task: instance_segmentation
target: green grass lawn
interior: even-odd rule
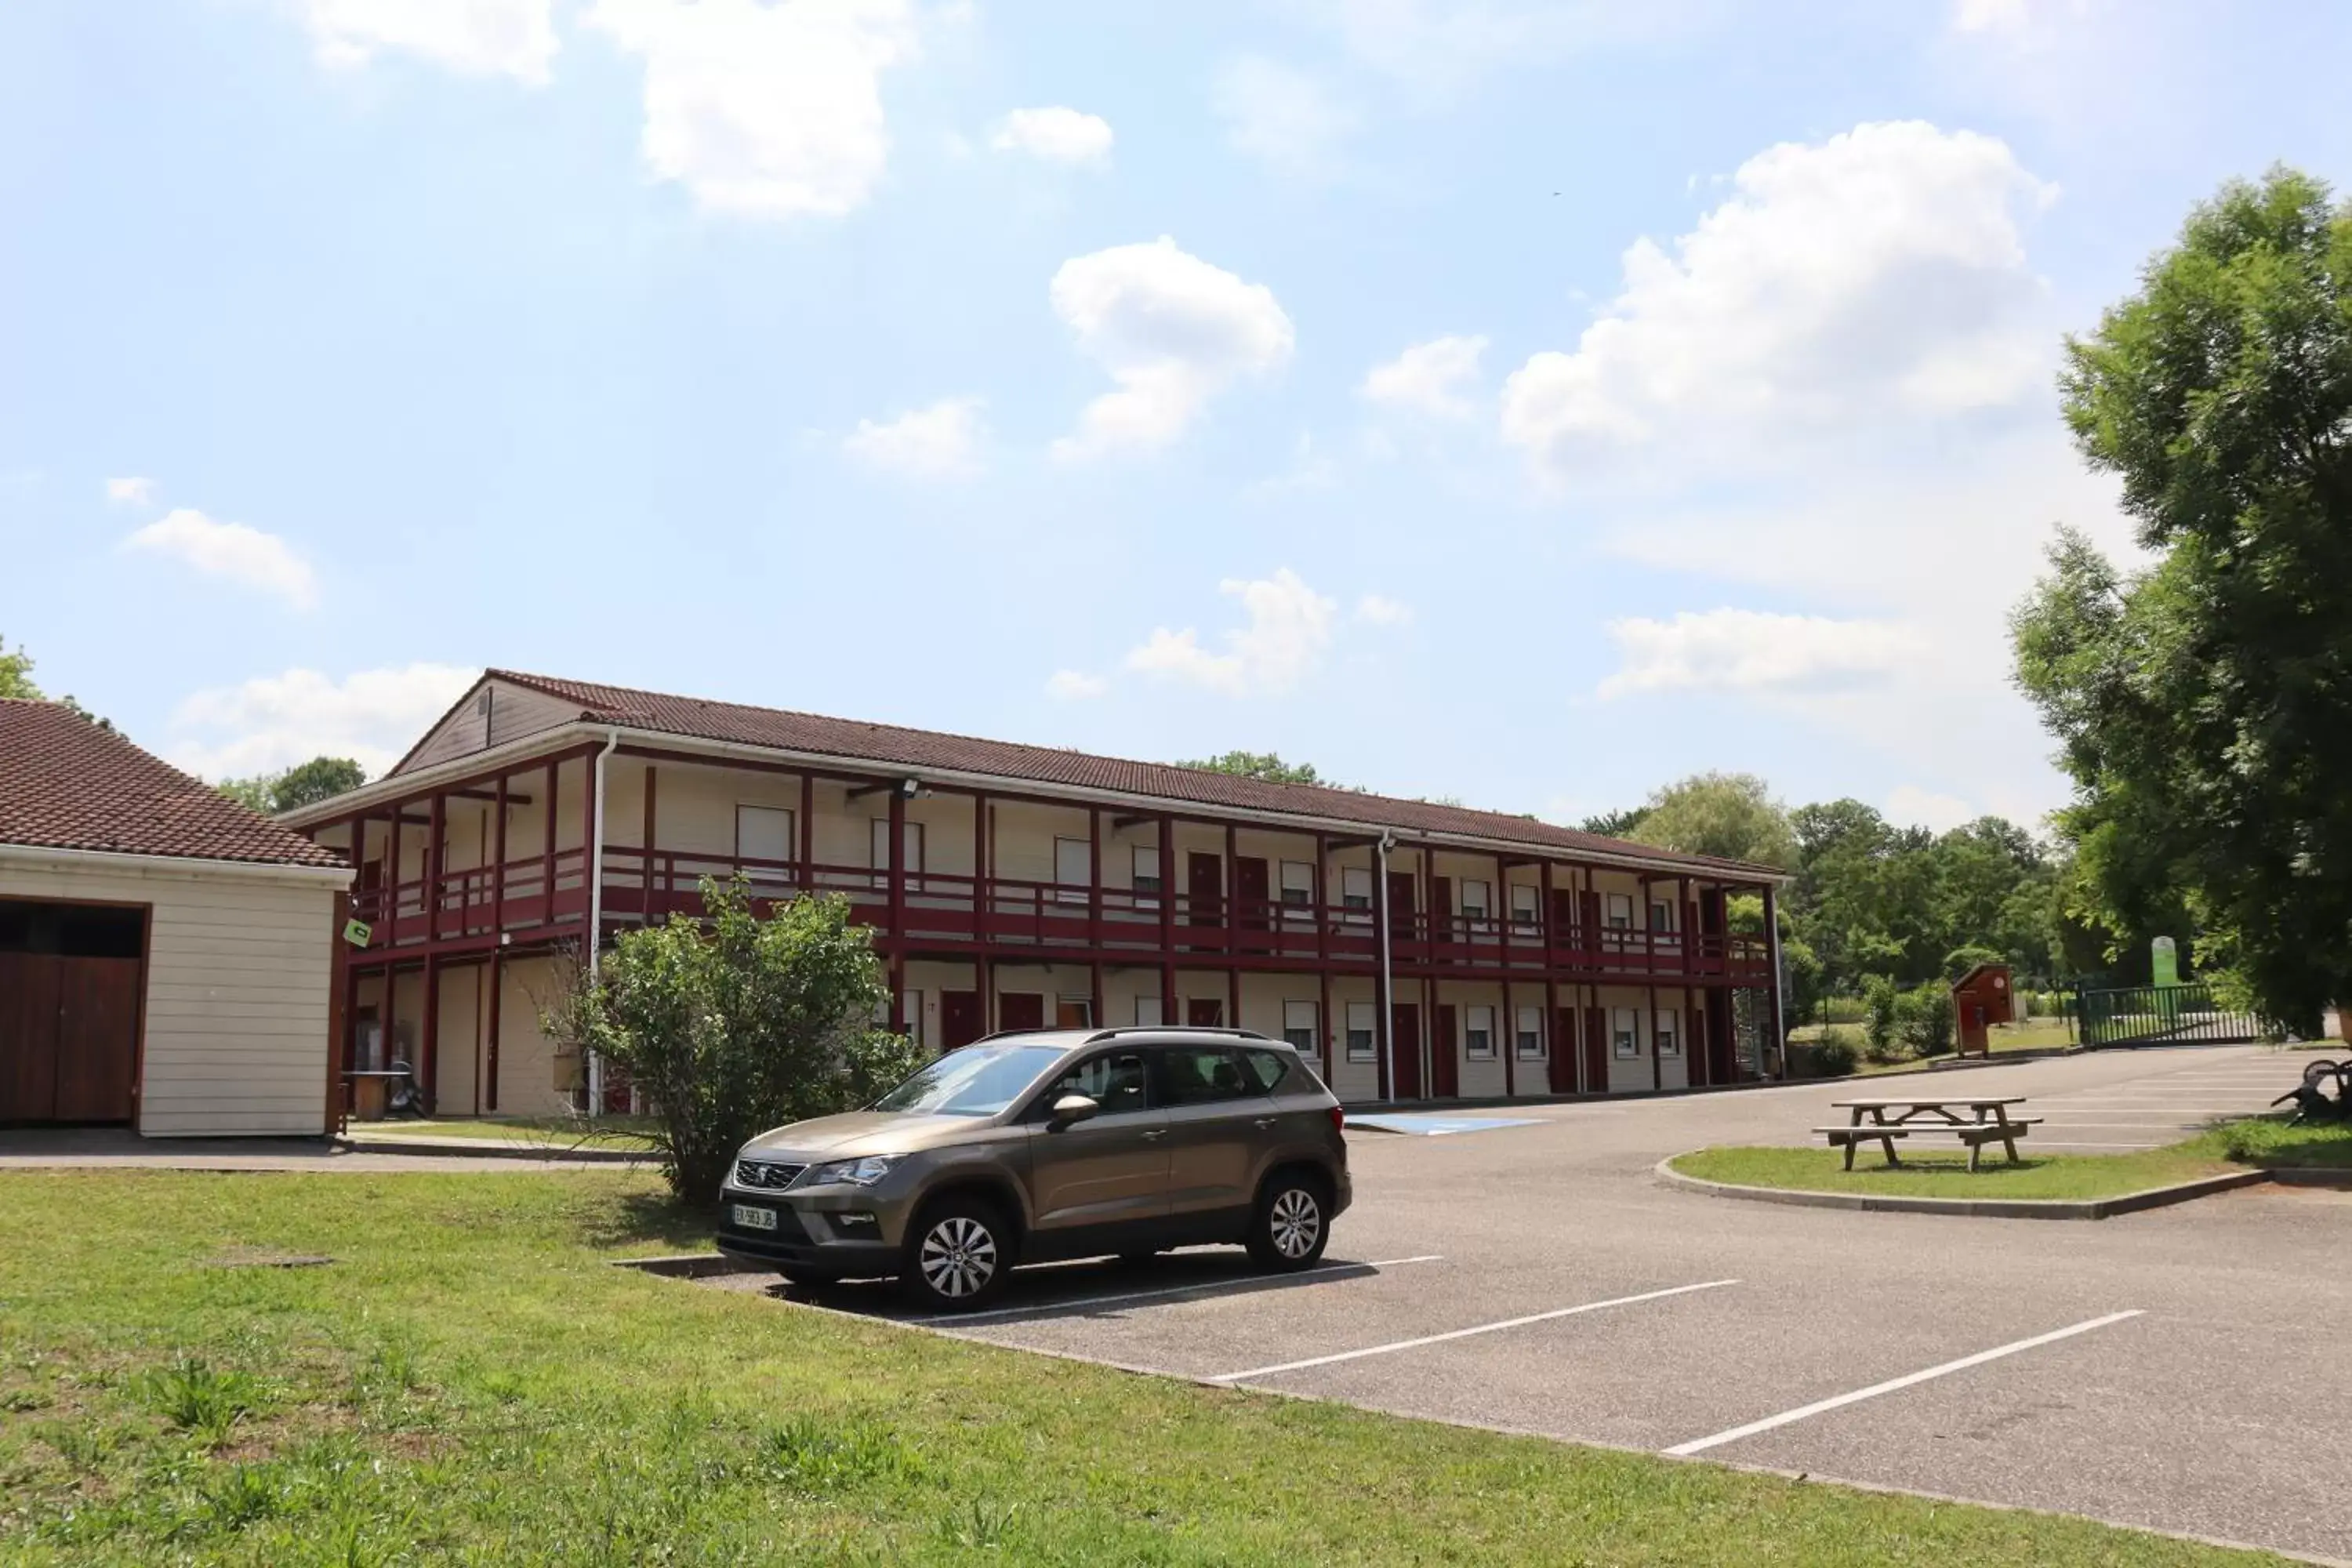
[[[1866,1144],[1856,1155],[1854,1170],[1843,1170],[1843,1151],[1827,1148],[1734,1147],[1706,1149],[1674,1158],[1672,1169],[1703,1180],[1774,1188],[1911,1196],[2069,1200],[2105,1198],[2252,1167],[2352,1167],[2352,1127],[2291,1127],[2272,1119],[2232,1121],[2167,1148],[2110,1155],[2032,1155],[2012,1165],[1997,1146],[1988,1146],[1978,1172],[1967,1170],[1965,1150],[1938,1139],[1896,1143],[1901,1167],[1886,1167],[1878,1146]],[[2032,1149],[2031,1134],[2020,1144],[2021,1152]]]
[[[0,1184],[0,1561],[11,1563],[1492,1563],[1645,1564],[2197,1564],[2277,1561],[2072,1521],[1891,1496],[1386,1417],[1333,1405],[1118,1373],[608,1268],[611,1257],[673,1250],[703,1238],[646,1177],[616,1172],[369,1175],[9,1172]],[[332,1256],[322,1268],[254,1267],[276,1256]]]

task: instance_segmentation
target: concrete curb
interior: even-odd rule
[[[403,1155],[425,1158],[484,1158],[551,1162],[613,1163],[637,1163],[659,1159],[653,1152],[594,1146],[512,1142],[495,1139],[357,1139],[339,1135],[329,1142],[331,1148],[338,1152]]]
[[[1659,1162],[1653,1171],[1663,1184],[1720,1197],[1806,1206],[1863,1211],[1942,1215],[1947,1216],[2070,1220],[2095,1220],[2177,1204],[2228,1190],[2272,1182],[2274,1173],[2258,1170],[2234,1173],[2095,1200],[1954,1199],[1839,1193],[1759,1187],[1713,1182],[1690,1176],[1670,1168],[1676,1155]]]

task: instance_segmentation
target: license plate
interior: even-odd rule
[[[732,1219],[734,1224],[742,1228],[772,1231],[778,1228],[778,1216],[775,1211],[768,1208],[740,1205],[732,1205]]]

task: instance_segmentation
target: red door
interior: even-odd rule
[[[143,963],[137,957],[87,956],[42,952],[0,952],[0,1121],[125,1122],[132,1120]]]
[[[1434,1006],[1432,1037],[1432,1098],[1451,1099],[1459,1097],[1458,1066],[1459,1046],[1458,1013],[1455,1005],[1439,1004]]]
[[[1394,1079],[1390,1098],[1396,1100],[1416,1100],[1422,1098],[1420,1060],[1421,1051],[1419,1007],[1412,1004],[1394,1004],[1391,1008],[1391,1030],[1394,1062]]]
[[[1221,858],[1214,854],[1194,851],[1187,855],[1187,902],[1189,924],[1214,926],[1223,924],[1223,877]]]
[[[1605,1010],[1598,1005],[1584,1009],[1585,1026],[1584,1043],[1587,1092],[1606,1093],[1609,1086],[1609,1047]]]
[[[56,1024],[58,1008],[58,972],[55,956],[44,953],[0,952],[0,1122],[43,1121],[54,1119],[57,1068]]]
[[[1575,1009],[1569,1007],[1555,1009],[1549,1062],[1549,1087],[1552,1092],[1562,1094],[1576,1092],[1576,1052],[1578,1048],[1578,1037],[1575,1023]]]
[[[1554,947],[1565,949],[1576,946],[1575,931],[1577,921],[1576,893],[1571,889],[1555,889],[1552,895],[1550,942]]]
[[[1000,1030],[1032,1030],[1044,1028],[1044,998],[1041,993],[1000,993],[997,1001]]]
[[[1237,922],[1243,929],[1263,931],[1270,929],[1269,908],[1271,902],[1268,862],[1264,858],[1237,858],[1234,863]]]
[[[1186,1000],[1186,1023],[1189,1026],[1204,1027],[1223,1027],[1223,1001],[1213,998],[1192,997]]]
[[[980,996],[978,991],[953,991],[941,993],[941,1026],[944,1049],[953,1049],[980,1038],[985,1032]]]
[[[1435,877],[1432,879],[1430,938],[1435,942],[1452,942],[1457,940],[1458,929],[1454,915],[1454,881],[1450,877]]]
[[[1388,874],[1388,901],[1392,939],[1411,941],[1415,931],[1416,879],[1412,873],[1392,871]]]

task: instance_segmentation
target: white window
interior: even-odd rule
[[[1318,1004],[1312,1001],[1285,1001],[1283,1037],[1311,1063],[1320,1056],[1318,1038]]]
[[[1160,847],[1155,846],[1133,846],[1131,864],[1131,884],[1137,895],[1156,895],[1161,891],[1162,880]]]
[[[1346,1051],[1348,1059],[1352,1062],[1369,1062],[1375,1060],[1375,1009],[1372,1004],[1349,1003],[1347,1009]]]
[[[1517,1010],[1516,1051],[1520,1059],[1542,1059],[1545,1055],[1542,1008],[1536,1006],[1521,1006]]]
[[[1162,999],[1158,995],[1138,995],[1134,1002],[1135,1024],[1141,1026],[1153,1027],[1162,1025]]]
[[[1510,889],[1510,901],[1514,926],[1522,933],[1534,933],[1540,930],[1539,888],[1527,884],[1513,884]]]
[[[1650,928],[1652,931],[1661,933],[1671,933],[1676,931],[1675,906],[1671,900],[1654,900],[1650,906]]]
[[[798,859],[795,814],[790,809],[739,805],[736,808],[736,856],[748,880],[756,891],[772,889],[791,884],[794,879],[791,868]]]
[[[1307,908],[1312,904],[1314,893],[1314,868],[1311,863],[1286,860],[1281,863],[1280,901],[1286,906]]]
[[[1605,924],[1611,928],[1620,930],[1632,930],[1633,921],[1633,901],[1631,895],[1612,892],[1606,895],[1606,912]]]
[[[1341,874],[1342,904],[1345,909],[1369,910],[1373,907],[1373,890],[1372,873],[1368,868],[1343,868]]]
[[[870,864],[877,873],[876,887],[887,887],[887,874],[890,867],[890,826],[887,817],[876,817],[870,823]],[[923,824],[908,822],[903,825],[901,868],[909,879],[919,878],[923,868]]]
[[[902,1017],[907,1036],[919,1047],[925,1046],[923,993],[919,990],[909,990],[903,994],[901,1000]]]
[[[1474,1005],[1464,1009],[1464,1028],[1465,1055],[1471,1059],[1492,1059],[1495,1054],[1495,1010],[1492,1006]]]
[[[1484,921],[1490,911],[1489,885],[1484,880],[1465,880],[1459,884],[1460,914],[1466,920]]]
[[[1088,903],[1092,875],[1092,853],[1089,840],[1056,837],[1055,840],[1055,879],[1056,885],[1055,898],[1057,902],[1084,906]]]
[[[1681,1053],[1678,1011],[1670,1009],[1662,1009],[1656,1013],[1654,1022],[1654,1037],[1658,1055],[1663,1058],[1679,1057]]]
[[[1638,1011],[1633,1008],[1617,1008],[1612,1010],[1612,1044],[1614,1055],[1619,1059],[1637,1058],[1641,1054],[1638,1029]]]

